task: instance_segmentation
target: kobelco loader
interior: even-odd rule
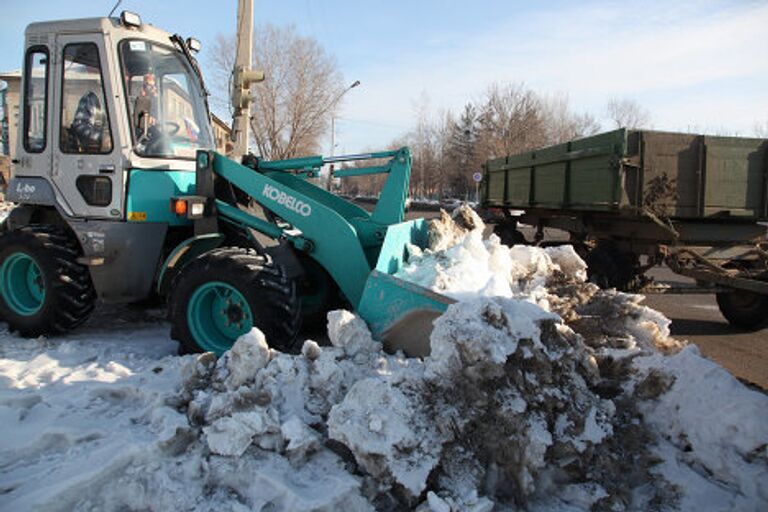
[[[387,333],[414,331],[391,328],[402,321],[428,322],[443,311],[451,300],[392,277],[404,259],[406,243],[426,244],[425,221],[403,222],[412,161],[408,149],[330,158],[315,156],[283,161],[266,161],[246,154],[250,83],[260,80],[259,73],[249,69],[251,28],[240,34],[234,92],[234,157],[215,153],[205,86],[193,53],[200,43],[143,23],[137,15],[125,12],[121,16],[32,24],[26,29],[20,131],[6,198],[18,204],[3,223],[0,238],[0,317],[25,337],[64,332],[86,321],[98,297],[106,302],[137,302],[156,294],[167,299],[173,336],[185,351],[224,351],[254,326],[264,331],[272,347],[291,349],[304,316],[315,316],[341,302],[358,311],[378,338],[387,339]],[[327,163],[373,160],[374,165],[338,171],[336,177],[382,173],[388,175],[377,204],[371,213],[322,189],[306,178],[318,175]],[[238,15],[251,27],[252,3],[241,2]],[[412,354],[425,350],[407,346]]]

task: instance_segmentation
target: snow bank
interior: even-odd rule
[[[122,327],[108,335],[94,329],[62,340],[22,340],[0,333],[0,432],[5,440],[0,455],[0,492],[8,509],[295,510],[379,510],[490,511],[493,507],[535,510],[617,510],[766,509],[768,497],[760,485],[768,476],[768,398],[743,387],[721,368],[669,336],[669,320],[642,305],[638,296],[602,291],[585,281],[585,265],[571,248],[505,247],[495,236],[482,240],[482,222],[471,210],[461,208],[431,225],[429,249],[413,249],[399,276],[460,300],[436,321],[430,340],[431,355],[422,360],[384,353],[361,319],[346,310],[328,316],[328,346],[308,339],[297,356],[273,351],[258,329],[246,334],[218,360],[211,354],[177,357],[162,325]]]
[[[695,346],[689,346],[676,355],[667,357],[656,355],[636,360],[634,365],[645,378],[661,375],[667,376],[669,389],[655,400],[643,404],[641,409],[646,420],[660,435],[654,451],[662,460],[657,472],[674,485],[696,491],[684,494],[681,509],[740,510],[758,510],[757,503],[768,504],[768,489],[764,484],[768,479],[768,447],[766,433],[768,422],[768,398],[765,394],[747,389],[722,367],[702,357]]]

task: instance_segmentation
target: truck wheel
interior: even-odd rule
[[[499,237],[502,244],[511,247],[515,245],[529,245],[529,244],[522,232],[517,229],[514,225],[502,224],[496,224],[494,228],[494,233]]]
[[[8,323],[11,329],[27,337],[63,333],[80,325],[88,318],[94,307],[96,295],[87,267],[76,262],[80,249],[72,236],[60,228],[51,226],[34,225],[0,234],[0,317]]]
[[[716,294],[717,303],[722,314],[731,325],[748,330],[756,330],[768,325],[768,295],[759,294],[742,290],[731,292],[721,292]]]
[[[635,270],[631,255],[620,250],[610,241],[600,241],[597,246],[586,255],[585,262],[587,266],[588,277],[589,281],[604,289],[615,288],[621,291],[627,291],[635,276]]]
[[[256,327],[262,331],[271,347],[284,351],[290,351],[294,346],[300,326],[300,302],[297,297],[295,283],[286,276],[282,268],[274,264],[270,258],[250,249],[235,247],[227,247],[209,251],[188,264],[175,278],[169,301],[169,314],[172,324],[171,337],[179,342],[181,353],[210,351],[220,355],[229,349],[239,337]]]

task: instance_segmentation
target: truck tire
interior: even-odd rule
[[[496,224],[493,231],[500,238],[500,242],[504,245],[511,247],[515,245],[530,245],[522,232],[518,230],[514,224],[504,224]]]
[[[256,327],[262,331],[271,347],[283,351],[291,351],[294,347],[301,323],[300,302],[297,296],[295,283],[285,275],[284,269],[273,262],[269,256],[258,254],[255,250],[237,247],[225,247],[210,251],[198,257],[181,270],[174,280],[169,300],[169,316],[172,324],[171,337],[180,342],[180,353],[213,352],[220,355],[231,348],[237,338]]]
[[[635,276],[635,271],[631,255],[618,249],[615,244],[609,241],[602,241],[586,255],[585,262],[587,266],[588,280],[604,289],[614,288],[621,291],[628,291]]]
[[[0,234],[0,318],[8,323],[10,328],[27,337],[64,333],[80,325],[88,318],[94,307],[96,295],[87,267],[76,262],[81,250],[76,240],[66,231],[60,227],[41,225],[32,225]]]
[[[722,314],[730,324],[736,327],[748,330],[757,330],[768,325],[768,295],[759,294],[743,290],[729,292],[722,292],[716,293],[716,298],[718,306]]]

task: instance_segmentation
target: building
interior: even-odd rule
[[[224,154],[228,153],[232,150],[233,146],[231,139],[231,127],[215,115],[212,113],[212,124],[214,140],[217,152]]]
[[[19,109],[20,101],[21,79],[21,70],[8,72],[0,73],[0,123],[2,131],[0,134],[0,154],[8,156],[15,153],[17,132],[20,115]]]

